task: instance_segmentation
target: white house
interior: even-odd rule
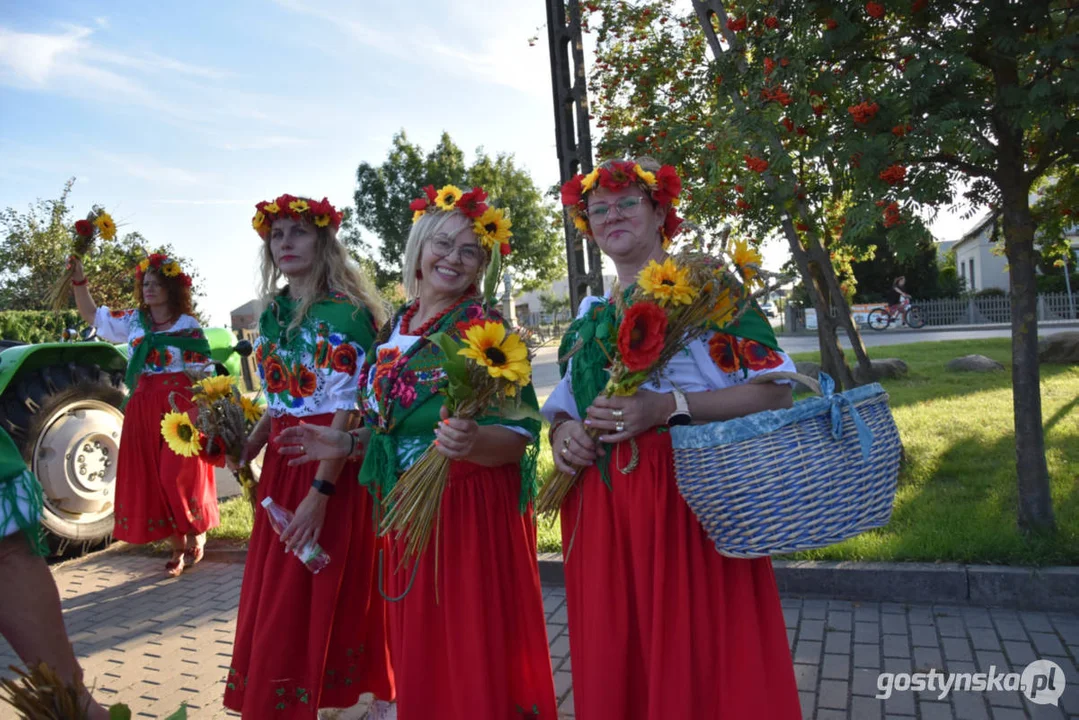
[[[986,216],[979,220],[972,229],[952,245],[950,249],[955,251],[959,278],[965,280],[967,290],[978,291],[994,288],[1009,292],[1009,278],[1007,270],[1007,260],[1003,253],[1003,238],[998,242],[993,241],[991,216]],[[1073,250],[1079,250],[1079,234],[1071,234],[1070,243]]]
[[[541,298],[542,294],[558,298],[569,298],[569,282],[568,278],[555,280],[546,290],[528,292],[514,298],[514,304],[519,318],[526,318],[529,314],[542,312],[543,308]],[[603,275],[604,288],[609,289],[616,278],[612,275]],[[577,308],[570,308],[575,312]]]

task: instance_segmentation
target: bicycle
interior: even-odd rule
[[[898,306],[879,307],[872,310],[867,317],[867,325],[876,331],[884,331],[894,323],[898,322],[913,329],[922,328],[926,323],[925,315],[921,308],[911,304],[909,297],[904,297]]]

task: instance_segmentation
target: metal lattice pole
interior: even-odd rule
[[[587,87],[578,0],[547,0],[547,20],[551,65],[557,150],[560,168],[560,182],[564,183],[579,172],[588,174],[593,168]],[[564,228],[566,240],[568,275],[571,309],[575,309],[587,294],[603,295],[602,259],[596,244],[585,242],[576,230],[567,212],[563,211]]]

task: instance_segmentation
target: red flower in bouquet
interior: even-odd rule
[[[274,355],[266,357],[263,368],[267,391],[273,394],[281,393],[288,388],[288,373],[278,357]]]
[[[510,245],[508,241],[505,241],[499,244],[499,251],[502,256],[506,256],[510,254],[512,250]]]
[[[747,16],[744,14],[738,19],[729,18],[727,22],[727,29],[733,32],[738,32],[746,29],[747,25]]]
[[[350,343],[343,343],[334,349],[331,359],[331,365],[334,371],[352,374],[356,371],[358,356],[356,349]]]
[[[227,449],[225,442],[221,436],[214,436],[213,441],[209,441],[205,435],[200,434],[200,444],[203,449],[202,454],[202,459],[208,463],[217,467],[224,467],[226,459]]]
[[[94,225],[89,221],[84,219],[76,221],[75,226],[75,231],[79,236],[88,238],[93,236],[95,230]]]
[[[666,313],[656,304],[649,302],[638,302],[628,308],[619,327],[617,344],[622,361],[626,368],[634,372],[646,370],[658,359],[663,347],[668,321]]]
[[[466,216],[471,219],[479,218],[487,209],[488,205],[484,202],[487,197],[487,193],[479,187],[475,187],[470,191],[463,194],[456,204],[456,207]]]
[[[289,393],[294,397],[302,398],[312,396],[317,388],[317,376],[305,366],[297,366],[296,371],[290,376],[289,383]]]
[[[882,18],[886,12],[884,6],[879,3],[870,1],[866,3],[865,8],[867,13],[872,17],[876,19]]]

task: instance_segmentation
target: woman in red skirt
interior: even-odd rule
[[[255,350],[268,408],[246,444],[245,457],[253,457],[266,445],[266,452],[257,492],[259,502],[268,497],[295,516],[278,538],[265,511],[257,510],[242,584],[232,662],[228,671],[225,706],[252,720],[271,718],[312,720],[321,707],[341,708],[356,705],[362,693],[373,693],[382,709],[394,694],[385,635],[385,608],[378,594],[375,574],[377,547],[372,498],[351,480],[358,472],[358,464],[336,460],[290,468],[278,452],[276,438],[284,429],[302,423],[348,430],[356,408],[359,372],[377,325],[386,317],[378,296],[335,237],[342,216],[327,202],[284,195],[271,202],[258,203],[253,225],[262,238],[262,293],[266,302]],[[316,542],[329,557],[329,564],[315,574],[289,550],[301,550]]]
[[[762,372],[794,369],[791,360],[777,348],[771,328],[759,312],[747,312],[737,324],[699,337],[632,396],[604,398],[609,352],[600,341],[617,336],[610,298],[586,298],[562,345],[560,356],[578,346],[542,413],[551,421],[551,442],[557,469],[571,473],[584,468],[561,508],[568,618],[576,717],[582,720],[639,720],[747,718],[793,719],[802,717],[780,603],[770,559],[732,559],[720,555],[677,490],[669,425],[722,420],[791,405],[791,389],[783,383],[747,384],[748,379]],[[563,198],[578,226],[614,262],[622,288],[629,288],[650,260],[662,261],[680,221],[672,206],[682,187],[674,168],[646,161],[607,162],[588,176],[578,176],[563,187]],[[598,444],[590,438],[586,428],[601,430]]]
[[[534,485],[534,450],[541,426],[534,420],[511,420],[494,413],[472,420],[448,417],[441,393],[447,382],[441,348],[428,337],[441,331],[459,340],[463,333],[484,332],[487,362],[508,369],[526,359],[524,347],[516,347],[501,317],[484,306],[475,288],[494,252],[508,251],[509,223],[497,209],[488,207],[480,187],[466,194],[449,185],[412,204],[417,214],[403,260],[404,284],[411,301],[381,330],[363,379],[362,400],[367,426],[353,437],[310,427],[293,429],[282,435],[282,452],[301,455],[293,463],[343,455],[356,445],[365,449],[360,482],[384,498],[402,473],[433,444],[451,462],[435,531],[418,560],[406,555],[404,540],[394,539],[384,560],[384,590],[389,599],[390,648],[398,694],[397,717],[401,720],[470,720],[555,719],[557,714],[536,554],[536,531],[531,507]],[[534,388],[529,384],[522,389],[522,401],[536,407]]]
[[[184,370],[202,371],[209,360],[210,348],[198,322],[192,315],[191,280],[175,260],[155,252],[136,267],[137,310],[113,311],[106,307],[97,307],[90,294],[82,265],[76,257],[71,259],[76,302],[81,317],[109,342],[127,342],[130,350],[125,384],[131,394],[126,405],[116,472],[115,538],[139,545],[168,538],[172,547],[172,557],[166,565],[166,573],[172,577],[182,574],[186,563],[198,563],[203,557],[206,531],[219,523],[216,489],[212,466],[198,457],[184,458],[169,449],[161,434],[161,418],[171,410],[169,399],[172,393],[190,400],[192,380]]]

